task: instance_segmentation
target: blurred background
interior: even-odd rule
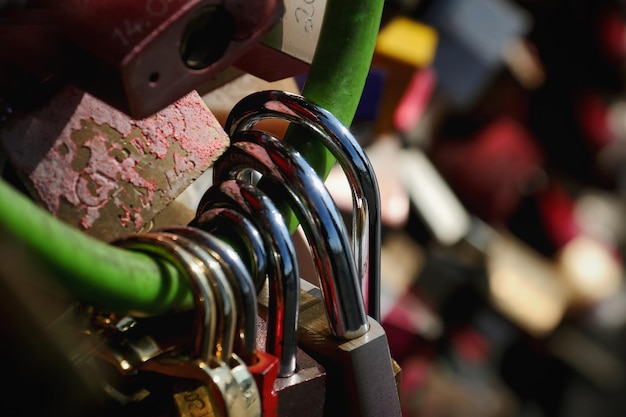
[[[352,130],[370,154],[378,175],[383,203],[383,319],[394,358],[403,366],[402,399],[405,416],[617,416],[626,414],[625,344],[626,300],[623,269],[625,212],[626,104],[624,93],[626,53],[626,3],[621,1],[495,0],[388,1],[368,81]]]

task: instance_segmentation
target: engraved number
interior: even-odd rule
[[[210,413],[205,403],[197,392],[191,391],[193,392],[188,392],[184,394],[184,399],[188,404],[189,409],[192,413],[194,417],[203,417],[210,416]]]
[[[146,10],[148,14],[152,17],[160,17],[164,15],[168,10],[168,6],[173,0],[148,0],[146,4]]]
[[[299,6],[295,8],[294,15],[297,23],[302,23],[305,32],[309,33],[314,31],[313,18],[315,11],[314,4],[315,0],[303,0],[303,3],[307,6]]]

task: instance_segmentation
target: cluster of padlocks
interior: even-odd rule
[[[380,213],[377,181],[366,155],[348,130],[327,111],[298,95],[277,91],[262,91],[244,98],[232,110],[225,126],[232,144],[213,166],[213,183],[201,199],[194,220],[187,225],[162,228],[121,238],[112,243],[117,246],[142,253],[179,270],[192,290],[194,309],[155,317],[117,316],[84,304],[74,310],[80,319],[79,331],[89,336],[91,350],[81,360],[99,376],[104,399],[101,409],[103,415],[251,416],[400,416],[399,368],[391,357],[385,332],[379,323]],[[306,135],[322,142],[344,170],[352,191],[354,207],[352,226],[347,227],[329,192],[310,164],[285,141],[255,127],[259,121],[273,117],[291,122],[292,134]],[[303,288],[288,216],[292,215],[303,228],[319,279],[319,287]]]

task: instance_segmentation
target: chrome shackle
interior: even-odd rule
[[[338,162],[346,176],[352,192],[353,208],[351,244],[366,303],[367,313],[376,320],[380,321],[380,267],[381,221],[380,196],[377,179],[369,159],[350,131],[331,113],[300,95],[282,91],[270,90],[253,93],[239,101],[232,109],[225,124],[225,129],[231,137],[236,137],[238,132],[253,129],[258,122],[270,118],[282,119],[304,127],[316,135]]]
[[[203,197],[203,205],[198,208],[198,213],[191,225],[202,229],[205,222],[211,218],[211,211],[220,208],[231,208],[245,214],[257,227],[271,256],[268,261],[271,265],[269,301],[268,326],[266,344],[266,350],[280,359],[279,377],[291,376],[296,370],[297,331],[298,327],[300,279],[296,250],[288,228],[279,210],[268,196],[254,185],[238,180],[226,180],[211,187]]]
[[[311,246],[315,265],[320,277],[320,284],[331,329],[336,336],[348,339],[358,337],[366,333],[369,327],[359,280],[346,229],[339,211],[323,182],[302,156],[277,138],[260,131],[249,130],[240,132],[231,138],[231,147],[216,161],[213,170],[215,184],[231,179],[236,179],[252,171],[260,173],[264,178],[257,184],[271,199],[287,201],[300,222]],[[198,207],[202,207],[208,202],[204,195]],[[263,186],[262,181],[269,179],[269,185]]]

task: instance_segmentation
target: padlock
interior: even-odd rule
[[[173,408],[171,393],[173,384],[170,378],[150,372],[139,372],[138,368],[147,361],[173,349],[177,349],[181,342],[187,342],[189,336],[181,337],[178,331],[169,332],[173,329],[187,328],[190,316],[186,314],[146,318],[120,317],[94,309],[92,306],[81,306],[67,313],[76,317],[71,336],[75,346],[70,356],[74,366],[89,374],[91,379],[99,385],[103,397],[98,404],[98,416],[113,416],[120,417],[138,415],[170,415]],[[177,335],[171,339],[172,333]]]
[[[253,47],[279,20],[284,11],[283,1],[201,0],[147,0],[129,3],[124,0],[69,0],[61,2],[53,0],[27,0],[28,8],[22,13],[8,13],[4,20],[10,23],[1,39],[3,58],[27,72],[58,78],[76,85],[134,118],[142,119],[150,116],[219,75]],[[24,36],[31,27],[38,28],[36,35]],[[47,46],[47,50],[40,47],[41,43]]]
[[[357,335],[337,332],[340,323],[333,323],[336,317],[330,309],[336,311],[347,307],[343,305],[331,305],[326,297],[324,309],[303,310],[314,314],[302,317],[299,335],[300,345],[325,366],[333,377],[329,382],[327,393],[326,408],[327,415],[401,415],[399,394],[385,332],[377,321],[365,317],[361,327],[365,331]],[[310,209],[310,194],[319,195],[325,188],[304,175],[306,162],[298,160],[299,155],[288,151],[277,139],[258,131],[242,130],[231,137],[231,147],[217,162],[214,168],[215,179],[227,175],[234,175],[247,165],[261,173],[263,177],[276,178],[289,184],[290,192],[306,200]],[[341,253],[333,253],[313,250],[314,263],[318,266],[322,259],[333,267],[323,272],[331,276],[319,277],[322,284],[322,298],[327,292],[324,286],[325,282],[336,282],[339,274],[345,279],[345,274],[356,273],[348,248]],[[320,230],[315,234],[308,234],[309,245],[315,249],[317,245],[315,238],[333,236],[345,237],[346,233],[341,224],[319,217],[320,212],[312,210],[307,213]],[[359,289],[359,281],[355,275],[353,280],[344,281],[345,285],[353,284],[352,291],[345,288],[346,294]],[[363,298],[358,296],[351,300],[354,310],[363,309]],[[279,100],[267,102],[271,108],[284,107]],[[253,111],[246,116],[250,125],[258,116]],[[359,266],[362,260],[363,252],[356,251]],[[340,262],[331,262],[336,257],[347,258]],[[306,224],[301,215],[300,220],[307,234]],[[328,322],[319,319],[325,311]],[[296,191],[294,183],[303,188]],[[232,126],[228,125],[228,132],[233,132]],[[352,171],[345,169],[349,176]],[[339,340],[338,336],[343,336],[344,340]],[[374,226],[381,227],[378,221]]]
[[[315,134],[336,159],[343,170],[351,186],[353,203],[353,216],[351,242],[355,258],[364,262],[357,264],[358,274],[367,303],[366,307],[368,315],[380,321],[380,248],[381,236],[380,225],[381,221],[379,188],[374,170],[364,150],[346,127],[328,111],[297,94],[274,90],[253,93],[238,102],[231,111],[225,125],[225,129],[231,137],[233,142],[237,141],[237,132],[252,129],[259,121],[270,118],[279,118],[303,126]]]
[[[256,343],[256,334],[243,334],[251,327],[245,324],[252,320],[256,332],[256,295],[252,290],[252,280],[237,255],[233,253],[231,248],[213,236],[199,229],[187,227],[175,227],[162,230],[159,234],[177,243],[199,259],[206,265],[211,267],[209,276],[218,296],[216,298],[218,310],[222,319],[222,327],[218,326],[218,335],[213,353],[214,356],[231,366],[231,372],[243,389],[245,404],[245,417],[260,417],[262,412],[261,398],[255,380],[248,368],[248,364],[254,364],[257,360],[256,350],[252,347],[252,352],[242,352],[247,361],[242,360],[233,349],[237,337],[242,340],[240,344],[241,348],[246,348],[247,340],[251,340]],[[249,302],[254,302],[254,308],[250,308]],[[248,293],[254,296],[251,301]],[[220,306],[226,308],[220,311]],[[243,321],[239,318],[243,315]]]
[[[267,306],[260,319],[265,325],[263,331],[257,333],[257,346],[265,345],[267,351],[280,358],[280,366],[279,377],[271,387],[267,383],[262,387],[264,406],[264,415],[291,415],[295,411],[288,407],[300,402],[306,393],[307,400],[315,403],[315,407],[305,407],[312,417],[317,409],[321,414],[324,398],[324,373],[319,371],[319,366],[310,358],[297,348],[297,333],[300,280],[295,249],[287,227],[278,209],[267,195],[251,184],[235,180],[227,180],[214,186],[205,193],[205,205],[198,208],[198,215],[191,225],[201,228],[210,217],[211,208],[220,207],[232,207],[246,213],[258,226],[272,255],[269,261],[272,265],[269,281],[272,289],[269,293]],[[302,363],[297,363],[300,358]]]
[[[208,217],[205,210],[210,207],[232,207],[245,213],[256,225],[272,255],[269,261],[272,265],[272,272],[269,276],[272,289],[270,294],[266,351],[280,358],[280,377],[290,377],[296,370],[296,355],[300,280],[296,258],[296,252],[288,229],[278,209],[267,195],[251,184],[235,180],[227,180],[210,188],[203,197],[204,205],[198,208],[198,214],[191,225],[202,228]]]
[[[212,235],[198,228],[190,227],[182,227],[167,229],[193,240],[210,251],[215,252],[215,257],[220,260],[223,268],[230,277],[233,287],[242,287],[244,292],[239,298],[238,311],[242,312],[244,321],[239,323],[237,335],[241,340],[238,347],[243,350],[237,354],[244,359],[244,363],[255,378],[257,388],[262,394],[261,399],[263,414],[268,417],[276,415],[277,399],[274,386],[279,370],[279,361],[277,357],[266,352],[256,349],[258,311],[256,293],[250,291],[252,282],[248,272],[243,263],[234,250]],[[252,331],[250,324],[254,326]]]
[[[59,92],[44,105],[29,113],[13,119],[12,123],[1,126],[0,141],[8,156],[12,169],[32,198],[57,218],[92,236],[107,242],[150,229],[154,218],[203,173],[227,147],[229,139],[222,127],[197,93],[193,92],[147,119],[135,120],[87,93],[74,87],[67,87]]]
[[[203,407],[201,411],[212,412],[219,416],[245,416],[252,397],[255,393],[254,384],[242,386],[233,375],[233,369],[225,362],[212,355],[216,340],[215,333],[211,331],[217,328],[218,312],[215,308],[217,295],[209,280],[209,274],[214,274],[216,279],[227,282],[220,263],[207,252],[197,252],[203,254],[201,260],[179,244],[184,238],[177,235],[158,233],[147,233],[129,237],[115,242],[119,246],[148,253],[166,260],[180,268],[189,279],[195,302],[193,336],[190,348],[165,353],[139,365],[139,370],[197,382],[198,389],[191,391],[186,385],[180,396],[175,398],[183,401],[176,404],[182,407],[181,412],[194,404],[185,405],[187,400]]]
[[[235,350],[245,363],[252,363],[256,350],[256,319],[258,312],[256,290],[249,273],[238,254],[233,248],[215,236],[196,228],[188,226],[174,226],[158,230],[161,233],[178,236],[178,239],[185,238],[193,241],[185,243],[187,247],[201,247],[203,251],[207,252],[217,260],[225,274],[233,289],[238,311],[236,324],[237,336],[233,341],[234,347],[229,350]]]
[[[306,73],[312,61],[320,34],[327,0],[284,0],[285,11],[279,22],[256,44],[252,50],[244,55],[235,62],[235,66],[257,77],[269,82],[281,80]]]

